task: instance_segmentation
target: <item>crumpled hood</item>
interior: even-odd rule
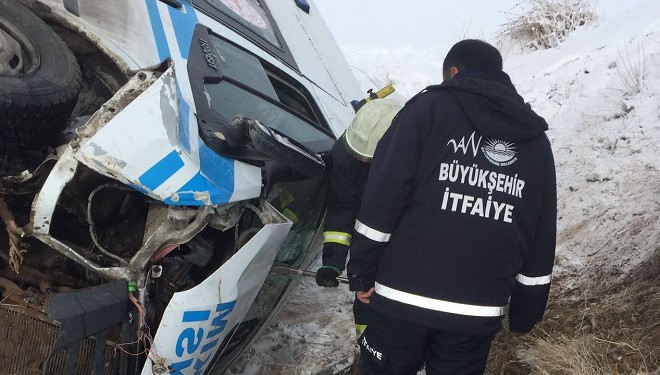
[[[533,111],[520,95],[516,91],[508,75],[500,70],[465,68],[452,79],[443,82],[442,86],[454,94],[462,110],[477,131],[486,136],[507,141],[518,141],[535,138],[544,133],[548,128],[547,122]]]

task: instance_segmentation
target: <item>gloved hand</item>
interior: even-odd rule
[[[354,275],[356,274],[351,274],[349,269],[348,279],[349,283],[349,290],[359,292],[367,292],[374,287],[375,281],[375,273],[365,273]]]
[[[317,285],[324,287],[337,287],[339,284],[337,277],[341,275],[341,270],[335,267],[331,266],[322,266],[317,270],[317,274],[316,279]]]

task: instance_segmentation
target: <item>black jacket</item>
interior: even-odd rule
[[[356,217],[360,206],[362,195],[366,182],[370,164],[361,161],[351,155],[348,151],[343,136],[335,144],[331,152],[332,162],[332,169],[330,173],[330,182],[324,228],[324,244],[322,260],[324,266],[331,266],[343,271],[345,266]]]
[[[549,141],[544,133],[548,126],[517,93],[508,76],[500,71],[463,69],[455,78],[428,88],[409,101],[379,143],[372,164],[357,220],[347,273],[362,279],[366,288],[375,282],[376,290],[370,307],[387,314],[430,327],[472,334],[485,334],[497,331],[509,299],[510,330],[527,332],[542,318],[547,300],[554,258],[556,229],[556,189],[554,161]]]

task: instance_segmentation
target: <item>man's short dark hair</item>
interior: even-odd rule
[[[456,67],[460,70],[466,67],[474,67],[491,68],[501,70],[503,66],[502,61],[502,57],[498,50],[493,46],[483,41],[474,39],[466,39],[456,43],[448,52],[443,63],[443,73],[447,74],[450,67]]]

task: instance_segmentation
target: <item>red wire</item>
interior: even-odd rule
[[[158,360],[160,358],[156,352],[155,348],[153,348],[153,340],[150,329],[146,321],[146,309],[144,308],[133,294],[132,292],[129,292],[129,298],[133,303],[136,307],[138,311],[140,316],[140,320],[143,326],[146,330],[146,332],[141,332],[142,334],[138,341],[141,339],[145,349],[139,354],[147,353],[147,356],[154,360]]]

